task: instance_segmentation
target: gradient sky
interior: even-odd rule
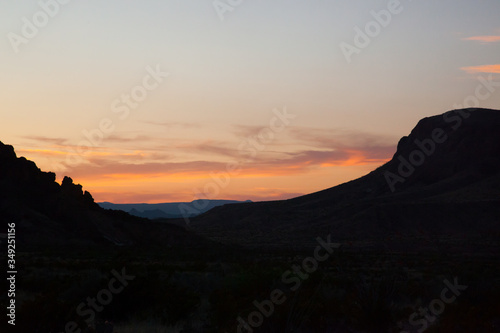
[[[43,14],[40,2],[4,0],[0,4],[0,98],[1,104],[0,141],[15,146],[18,155],[34,160],[43,171],[56,171],[59,181],[67,174],[91,192],[96,200],[120,203],[186,201],[204,197],[227,199],[256,200],[288,198],[330,187],[366,174],[392,157],[399,138],[408,134],[421,118],[441,113],[472,101],[481,78],[500,82],[500,0],[402,0],[390,19],[378,31],[372,30],[369,44],[362,47],[347,60],[340,45],[355,45],[356,28],[376,27],[372,11],[387,10],[394,1],[355,0],[337,1],[275,0],[244,1],[222,13],[217,11],[213,1],[159,0],[132,1],[128,0],[73,0],[54,8],[54,0],[44,0],[51,15]],[[500,92],[493,91],[479,102],[481,107],[500,108]],[[145,99],[127,107],[120,98],[133,92]],[[157,83],[146,76],[156,69],[169,75]],[[94,143],[85,148],[85,131],[94,133]],[[285,110],[290,116],[283,123],[274,118]],[[140,95],[144,79],[150,89],[145,97]],[[106,130],[101,140],[96,133],[100,125]],[[39,24],[34,32],[28,25]],[[227,1],[218,1],[220,9]]]

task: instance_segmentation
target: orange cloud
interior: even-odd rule
[[[472,67],[462,67],[461,70],[465,71],[470,74],[485,73],[496,73],[500,74],[500,64],[495,64],[493,65],[471,66]]]
[[[462,40],[474,41],[478,41],[484,43],[489,43],[500,42],[500,36],[474,36],[472,37],[465,38]]]
[[[62,155],[64,156],[68,153],[63,151],[58,150],[42,149],[18,149],[20,150],[16,150],[16,153],[21,156],[33,155],[52,156],[60,156]]]
[[[238,126],[233,134],[237,140],[218,141],[213,140],[164,143],[160,138],[144,136],[117,136],[111,138],[112,146],[96,147],[84,154],[84,163],[73,165],[65,163],[67,157],[78,157],[77,152],[66,153],[73,145],[61,138],[27,137],[30,143],[24,147],[23,153],[41,160],[44,170],[56,171],[59,180],[65,175],[70,176],[92,193],[96,201],[129,202],[150,202],[192,201],[195,188],[203,189],[206,184],[214,181],[213,176],[222,178],[229,174],[232,185],[220,189],[220,193],[217,198],[262,200],[269,199],[284,199],[317,190],[336,183],[324,184],[324,179],[333,172],[340,182],[357,177],[370,168],[384,163],[394,154],[396,140],[385,136],[341,129],[329,129],[298,127],[291,127],[283,138],[263,147],[261,151],[250,144],[239,150],[239,144],[250,137],[254,137],[260,128],[253,126]],[[58,163],[62,165],[61,169],[53,170]],[[236,173],[229,165],[239,167]],[[255,189],[256,185],[267,186]]]
[[[148,179],[161,178],[175,180],[181,180],[198,179],[208,177],[210,173],[226,172],[237,178],[264,177],[297,174],[305,172],[312,168],[319,167],[363,165],[375,163],[382,164],[386,162],[394,152],[394,147],[375,147],[362,149],[358,148],[327,150],[308,150],[289,153],[284,157],[279,158],[275,157],[271,158],[264,156],[247,160],[235,159],[228,162],[218,161],[156,162],[148,162],[138,163],[134,161],[108,159],[106,156],[99,157],[95,155],[88,159],[89,164],[75,166],[66,171],[74,177],[109,180],[113,179],[130,180],[139,178]],[[239,172],[228,171],[232,162],[236,162]]]

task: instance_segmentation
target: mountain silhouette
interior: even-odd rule
[[[134,280],[95,316],[96,328],[110,317],[125,326],[132,318],[163,319],[177,322],[190,317],[207,328],[184,331],[205,332],[238,331],[239,316],[249,322],[258,309],[264,317],[275,292],[282,290],[288,301],[280,306],[274,306],[275,315],[267,317],[261,329],[267,332],[283,331],[283,327],[313,332],[339,331],[388,332],[414,328],[410,318],[427,304],[432,308],[443,287],[443,277],[467,286],[467,291],[435,322],[440,332],[457,331],[457,327],[486,332],[498,324],[498,257],[500,250],[500,111],[481,109],[462,109],[422,119],[410,133],[401,139],[391,160],[361,178],[308,195],[281,201],[234,203],[216,207],[193,218],[151,220],[100,207],[88,192],[67,176],[58,184],[54,173],[41,171],[34,163],[16,155],[12,146],[0,144],[0,234],[6,234],[8,223],[16,223],[16,248],[23,273],[18,275],[20,301],[16,303],[20,332],[61,332],[75,319],[83,329],[85,319],[77,310],[82,301],[97,294],[97,301],[111,285],[116,270],[134,275]],[[317,249],[332,249],[339,245],[321,265],[316,258]],[[306,312],[308,320],[289,327],[291,317],[300,318]],[[8,300],[5,293],[0,302],[6,308]],[[318,264],[313,271],[307,262]],[[300,287],[294,295],[292,287]]]
[[[484,251],[498,250],[491,239],[500,236],[500,111],[485,109],[464,109],[450,111],[444,114],[422,119],[408,136],[401,138],[392,160],[363,177],[319,192],[283,201],[237,203],[220,206],[191,219],[189,225],[198,235],[174,224],[185,225],[183,220],[165,219],[168,223],[154,223],[147,219],[133,216],[121,211],[107,210],[96,204],[90,194],[68,177],[58,184],[54,173],[41,171],[34,162],[16,156],[13,147],[0,142],[0,220],[4,229],[8,221],[18,224],[18,241],[29,246],[87,245],[91,244],[118,245],[142,244],[146,246],[197,246],[204,243],[201,236],[251,247],[306,247],[314,243],[317,236],[329,234],[336,240],[359,248],[378,248],[389,245],[395,249],[407,250],[436,249],[442,245],[455,250]]]
[[[30,161],[23,157],[17,157],[13,147],[0,142],[0,221],[5,233],[7,223],[16,223],[17,242],[25,248],[78,246],[84,248],[90,245],[115,245],[119,246],[132,245],[168,247],[176,245],[189,246],[198,246],[204,243],[199,237],[188,232],[183,228],[171,225],[155,224],[146,219],[135,217],[121,211],[105,210],[95,203],[90,193],[83,190],[81,185],[75,184],[71,178],[65,177],[60,185],[55,181],[56,177],[54,173],[41,171],[34,162]]]
[[[455,251],[498,251],[497,241],[500,234],[500,129],[500,111],[485,109],[465,109],[449,111],[443,114],[422,119],[410,133],[399,141],[396,152],[390,161],[363,177],[322,191],[288,200],[227,205],[215,208],[191,221],[191,227],[203,235],[253,247],[296,247],[313,245],[317,236],[330,234],[334,240],[360,248],[372,248],[389,247],[406,251],[437,250],[443,247]]]
[[[233,203],[239,203],[244,201],[228,200],[216,200],[208,199],[202,200],[198,199],[191,202],[178,202],[149,204],[144,203],[128,204],[116,204],[108,202],[104,202],[98,203],[100,207],[107,209],[122,210],[127,212],[132,215],[151,219],[166,218],[190,218],[201,214],[217,206]],[[244,202],[251,202],[250,199]]]

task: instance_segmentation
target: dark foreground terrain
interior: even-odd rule
[[[468,109],[422,119],[408,137],[401,139],[393,159],[364,177],[330,189],[286,201],[234,204],[218,207],[190,220],[146,220],[118,211],[105,210],[94,203],[91,195],[67,178],[60,185],[54,182],[55,174],[41,172],[34,163],[16,156],[12,147],[0,144],[0,233],[6,233],[14,222],[16,238],[15,326],[6,324],[10,317],[3,316],[0,332],[84,332],[89,323],[100,331],[106,321],[113,322],[115,332],[470,332],[500,332],[500,130],[500,110]],[[7,292],[12,286],[4,281],[0,304],[6,312],[11,298]],[[2,263],[7,263],[7,239],[1,237]]]
[[[91,253],[61,256],[53,253],[21,253],[18,258],[21,272],[18,276],[16,332],[74,332],[64,328],[67,323],[75,321],[80,328],[86,327],[86,320],[96,323],[113,320],[118,332],[251,332],[247,329],[238,330],[238,317],[255,326],[254,332],[400,332],[403,328],[410,333],[430,326],[428,332],[498,332],[500,323],[498,255],[487,256],[451,255],[441,253],[409,254],[388,252],[344,252],[340,250],[308,274],[303,268],[292,274],[294,264],[300,266],[307,254],[293,256],[279,253],[239,254],[228,257],[211,258],[207,257],[177,258],[175,254],[143,254],[120,252],[113,254]],[[116,275],[112,272],[125,273],[128,280],[123,290],[107,299],[106,291]],[[280,290],[279,304],[269,305],[274,290]],[[457,290],[444,291],[450,284],[459,286]],[[121,284],[117,282],[113,286],[120,290]],[[93,309],[91,299],[95,299]]]

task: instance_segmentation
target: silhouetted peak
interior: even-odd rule
[[[420,120],[408,136],[403,137],[398,144],[398,150],[395,156],[408,150],[413,150],[420,147],[415,145],[415,140],[421,141],[428,139],[433,140],[437,146],[443,146],[460,150],[468,148],[457,144],[464,139],[487,144],[484,139],[496,134],[500,133],[497,129],[500,119],[500,112],[496,110],[472,108],[449,111],[443,114],[424,118]],[[439,136],[443,142],[438,142]]]
[[[13,160],[17,158],[16,153],[15,155],[14,147],[10,145],[7,145],[3,144],[0,140],[0,161],[9,160]]]
[[[74,184],[74,183],[71,177],[65,176],[61,184],[61,188],[63,192],[69,194],[73,196],[83,196],[83,192],[82,185],[78,184]]]
[[[199,238],[186,233],[182,228],[170,225],[155,225],[145,229],[141,226],[143,221],[124,212],[106,211],[94,202],[92,195],[87,191],[83,191],[82,185],[74,183],[73,179],[66,176],[59,185],[53,172],[42,172],[34,162],[30,161],[23,157],[17,157],[13,147],[0,142],[0,222],[7,221],[15,223],[20,235],[19,242],[23,244],[23,250],[28,246],[44,248],[48,245],[56,247],[72,243],[80,247],[81,243],[98,245],[102,244],[129,245],[137,242],[145,246],[157,244],[161,246],[167,242],[171,244],[183,244],[186,240],[191,246],[195,246],[201,242]],[[154,228],[156,232],[151,232],[150,228]]]
[[[42,172],[33,161],[28,160],[24,157],[17,157],[13,147],[0,142],[0,197],[13,202],[21,202],[25,205],[36,209],[42,211],[46,214],[51,215],[59,210],[59,204],[68,206],[77,205],[84,205],[81,207],[98,208],[89,192],[84,192],[81,185],[75,184],[71,177],[65,177],[60,185],[56,183],[56,175],[52,172]]]
[[[51,172],[43,172],[38,168],[34,162],[30,161],[23,157],[17,157],[15,152],[13,146],[4,144],[0,141],[0,179],[4,180],[3,188],[8,188],[17,191],[29,191],[29,188],[38,187],[48,187],[52,186],[56,178],[55,174]]]
[[[61,189],[64,194],[80,201],[82,201],[87,205],[94,205],[95,203],[93,198],[91,194],[87,191],[83,191],[82,185],[78,184],[74,184],[72,177],[65,176],[61,184]]]
[[[90,192],[86,191],[84,191],[84,196],[83,194],[84,201],[85,203],[90,204],[95,204],[95,202]]]
[[[472,108],[449,111],[444,114],[421,119],[408,136],[403,137],[399,142],[393,158],[381,169],[392,174],[391,178],[398,185],[394,188],[402,189],[417,183],[424,185],[454,177],[480,178],[496,173],[500,171],[500,132],[498,128],[500,124],[500,112],[495,110]]]

